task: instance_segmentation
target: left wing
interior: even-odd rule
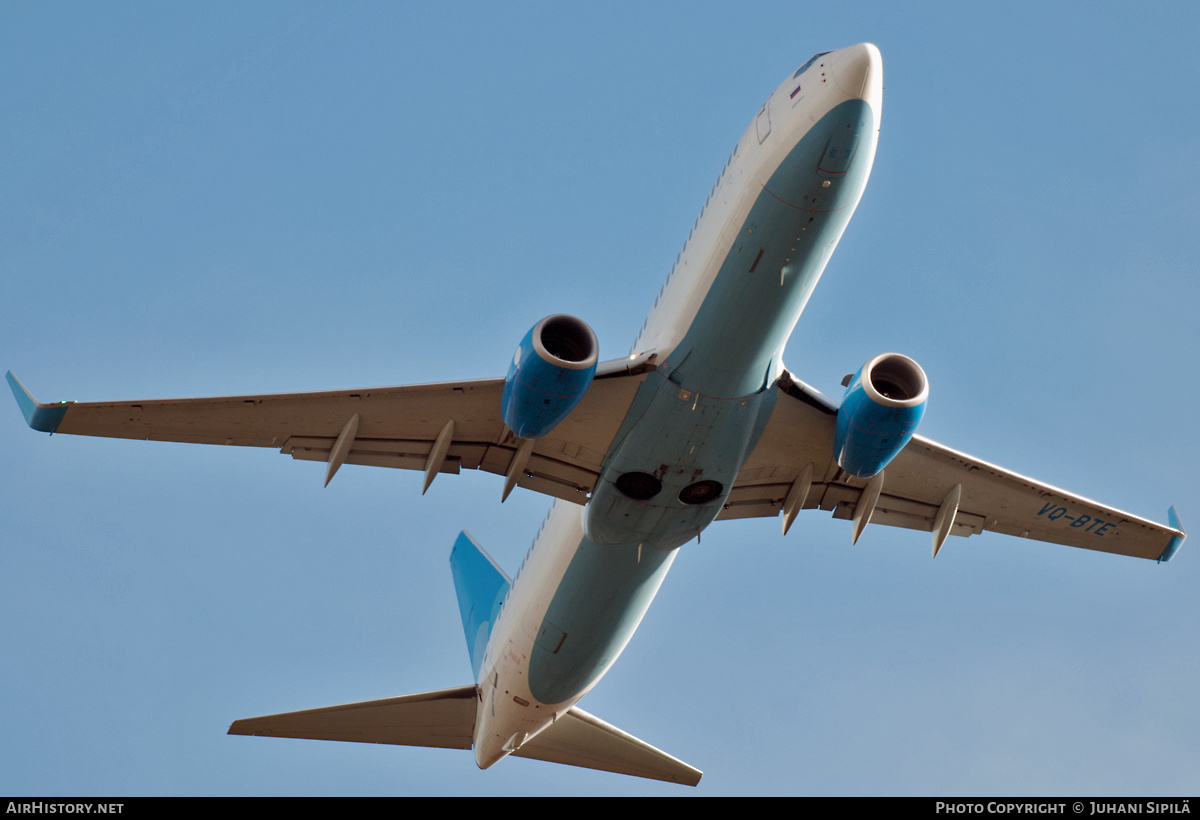
[[[779,381],[776,407],[754,451],[739,473],[720,519],[785,515],[785,531],[800,508],[831,510],[834,517],[855,520],[855,538],[869,522],[933,532],[935,556],[947,534],[969,536],[986,530],[1065,545],[1161,561],[1169,560],[1186,536],[1172,508],[1168,527],[1006,470],[916,435],[876,479],[868,482],[845,474],[834,460],[833,436],[837,407],[828,398],[786,373]]]
[[[504,380],[497,379],[340,391],[141,401],[43,404],[36,401],[10,371],[7,378],[29,426],[43,432],[134,439],[278,448],[294,458],[328,463],[327,481],[342,463],[426,471],[426,487],[438,473],[457,473],[462,469],[477,469],[513,477],[516,485],[584,505],[600,473],[601,463],[646,372],[648,356],[602,364],[591,387],[571,414],[547,435],[534,441],[519,440],[503,423],[499,414]]]

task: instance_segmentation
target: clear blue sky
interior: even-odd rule
[[[787,366],[827,393],[871,355],[896,349],[920,360],[933,384],[922,433],[952,447],[1159,521],[1173,502],[1187,525],[1200,529],[1195,425],[1200,186],[1197,15],[1194,3],[671,4],[91,3],[0,3],[0,369],[12,368],[41,400],[105,400],[358,387],[501,375],[521,334],[544,314],[570,311],[593,324],[606,358],[625,353],[729,150],[765,96],[812,53],[867,40],[880,46],[886,70],[881,143],[867,194],[788,348]],[[777,520],[717,524],[684,550],[630,647],[582,707],[706,771],[698,791],[518,759],[480,773],[467,753],[225,736],[232,719],[465,684],[471,675],[446,558],[457,530],[468,528],[510,572],[519,565],[547,502],[520,489],[502,507],[493,475],[442,476],[422,499],[419,474],[348,466],[323,490],[323,467],[262,450],[48,437],[29,431],[8,397],[0,413],[0,794],[1195,794],[1199,789],[1200,561],[1189,543],[1169,566],[988,535],[951,541],[932,562],[927,534],[873,527],[851,548],[848,525],[811,512],[782,539]]]

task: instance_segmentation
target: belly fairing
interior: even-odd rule
[[[770,416],[777,395],[773,389],[737,399],[715,399],[679,386],[660,369],[641,385],[632,408],[605,459],[599,480],[584,514],[586,535],[596,544],[609,545],[645,543],[667,551],[695,538],[716,517],[740,470]],[[632,497],[622,489],[621,477],[636,473],[652,477],[662,487],[649,498]],[[699,484],[715,484],[720,488],[707,503],[689,503],[687,491]]]
[[[609,667],[629,641],[653,599],[680,545],[696,537],[718,514],[748,453],[752,450],[772,410],[777,393],[772,389],[738,400],[712,399],[680,389],[661,374],[654,374],[640,388],[634,406],[607,457],[600,481],[585,512],[585,531],[535,637],[529,668],[530,691],[541,703],[558,704],[585,692]],[[662,488],[652,499],[631,499],[618,488],[617,478],[631,471],[652,473],[660,479]],[[703,503],[686,503],[686,489],[702,482],[716,482],[722,489]]]

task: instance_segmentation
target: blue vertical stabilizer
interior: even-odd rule
[[[462,531],[455,543],[449,558],[475,681],[479,681],[481,667],[491,630],[510,587],[510,579],[467,532]]]

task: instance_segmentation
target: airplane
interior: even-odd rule
[[[7,378],[29,426],[41,432],[276,448],[295,459],[324,462],[327,485],[345,463],[421,470],[424,492],[440,474],[477,469],[503,476],[502,499],[518,487],[554,498],[518,573],[510,578],[466,531],[454,543],[449,559],[475,682],[432,692],[234,721],[229,733],[470,749],[481,769],[513,755],[696,786],[701,771],[581,710],[577,705],[615,662],[642,620],[680,548],[716,520],[775,516],[786,536],[801,510],[821,509],[849,522],[854,543],[871,523],[930,532],[934,558],[949,538],[987,531],[1164,562],[1170,560],[1187,537],[1172,507],[1166,527],[1008,471],[916,435],[930,388],[918,363],[895,352],[875,356],[847,378],[840,403],[828,398],[784,368],[781,353],[865,190],[878,143],[882,95],[882,60],[874,45],[861,44],[812,56],[772,92],[734,146],[627,356],[601,362],[596,336],[582,320],[562,314],[541,319],[521,338],[504,378],[328,392],[123,402],[39,404],[10,371]]]

